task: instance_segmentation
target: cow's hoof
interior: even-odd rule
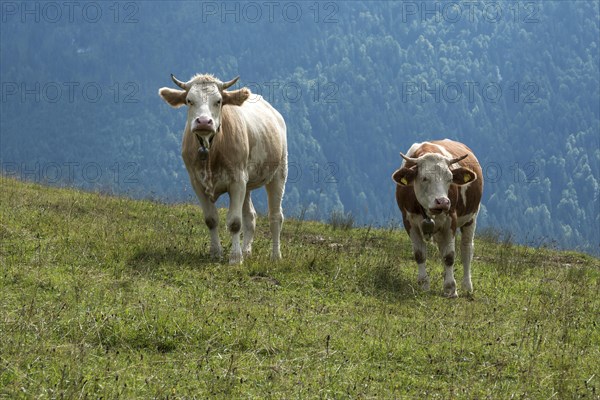
[[[239,265],[241,264],[243,260],[242,253],[240,252],[238,253],[231,253],[229,261],[230,266],[231,265]]]
[[[277,261],[282,259],[281,253],[279,252],[273,252],[271,256],[271,260],[273,261]]]
[[[214,260],[221,260],[223,255],[222,248],[218,247],[219,248],[211,248],[210,251],[210,257]]]
[[[468,293],[472,293],[473,292],[473,288],[471,280],[463,280],[462,283],[461,288],[462,286],[462,290]]]
[[[252,252],[252,243],[250,242],[251,243],[246,243],[242,248],[242,254],[244,258],[248,258],[251,256]]]
[[[429,291],[430,289],[430,282],[428,276],[424,276],[426,277],[419,277],[417,281],[423,291]]]
[[[456,289],[456,284],[454,281],[449,283],[444,284],[444,293],[445,297],[450,298],[457,298],[458,296]]]

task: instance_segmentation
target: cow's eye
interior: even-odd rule
[[[426,177],[422,177],[422,181],[424,182],[428,182],[430,180]]]
[[[221,100],[217,100],[215,103],[216,106],[220,106],[221,104]]]
[[[187,104],[188,102],[188,105],[192,106],[193,105],[193,101],[188,99]]]

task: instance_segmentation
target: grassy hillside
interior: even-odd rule
[[[259,218],[253,258],[238,267],[208,260],[208,238],[199,207],[192,205],[166,205],[41,186],[2,178],[0,190],[0,398],[444,398],[598,398],[600,394],[600,261],[585,255],[528,248],[481,239],[477,241],[473,271],[474,295],[453,300],[442,298],[441,263],[431,265],[432,291],[424,294],[416,288],[416,269],[406,235],[402,230],[340,229],[317,223],[289,219],[284,226],[282,263],[269,262],[270,244],[266,219]],[[229,236],[223,233],[224,245],[229,246]],[[463,274],[457,266],[457,282]]]

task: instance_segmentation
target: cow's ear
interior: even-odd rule
[[[223,101],[223,105],[231,105],[240,106],[251,96],[251,91],[247,88],[242,88],[237,90],[231,91],[223,91],[222,93]]]
[[[476,173],[469,169],[462,167],[452,170],[453,178],[453,183],[457,185],[463,185],[475,181],[477,177]]]
[[[413,182],[417,175],[417,167],[416,166],[409,168],[404,167],[398,170],[396,170],[392,176],[392,178],[398,185],[405,186],[410,186]]]
[[[185,105],[187,93],[183,90],[179,90],[163,87],[158,92],[160,97],[166,102],[174,108],[178,108]]]

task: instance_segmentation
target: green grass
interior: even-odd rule
[[[208,254],[208,237],[198,205],[167,205],[48,187],[1,178],[0,189],[0,398],[234,398],[287,399],[326,398],[489,399],[522,398],[543,399],[600,398],[600,261],[578,253],[528,248],[488,239],[477,240],[473,270],[474,295],[453,300],[442,297],[442,264],[430,258],[431,292],[423,293],[416,287],[416,268],[405,231],[358,228],[342,230],[321,223],[286,220],[282,240],[283,262],[271,263],[267,220],[259,218],[253,256],[240,267],[210,261]],[[221,234],[226,249],[231,244],[227,232]],[[462,278],[462,269],[457,265],[457,282]]]

